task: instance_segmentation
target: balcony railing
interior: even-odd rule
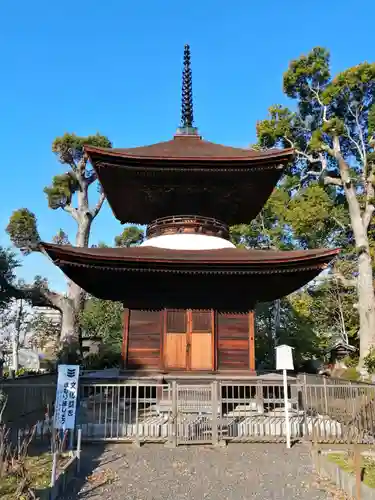
[[[183,215],[181,216],[172,216],[160,218],[155,220],[148,225],[146,233],[147,238],[170,234],[200,234],[216,236],[225,239],[229,239],[229,229],[228,225],[216,219],[207,217],[192,215]]]

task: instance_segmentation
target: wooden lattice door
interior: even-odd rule
[[[188,324],[186,310],[167,310],[166,313],[164,348],[164,365],[166,369],[187,369],[188,353]]]
[[[166,313],[164,345],[164,366],[166,369],[195,370],[209,371],[213,370],[214,364],[214,346],[213,323],[213,315],[211,311],[188,310],[167,310]]]
[[[191,346],[190,351],[190,370],[213,370],[213,351],[214,347],[213,324],[213,315],[211,311],[196,311],[194,310],[189,312],[190,316],[190,342]]]

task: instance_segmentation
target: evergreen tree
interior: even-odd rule
[[[347,274],[337,267],[335,277],[346,287],[356,287],[358,295],[358,308],[360,323],[360,354],[362,361],[375,342],[375,308],[370,235],[373,213],[375,161],[374,148],[375,114],[375,64],[363,63],[348,69],[332,78],[330,71],[328,51],[319,47],[291,62],[283,78],[283,86],[285,94],[296,101],[295,111],[279,105],[269,107],[269,117],[257,124],[257,134],[261,147],[283,146],[295,148],[296,158],[289,172],[298,178],[299,189],[307,190],[313,186],[322,186],[333,204],[332,215],[326,219],[333,231],[328,241],[333,245],[343,240],[352,243],[354,251],[346,255],[349,265],[343,266]],[[295,227],[300,236],[310,226],[316,224],[314,219],[309,223]],[[343,208],[346,212],[346,220],[341,217]],[[337,209],[341,215],[338,219]]]
[[[89,243],[90,231],[94,220],[100,211],[105,200],[105,196],[101,189],[96,205],[91,208],[89,204],[89,188],[94,185],[97,178],[96,174],[90,166],[87,157],[84,153],[83,146],[88,145],[103,147],[111,147],[111,143],[108,138],[99,134],[86,137],[80,137],[74,134],[67,133],[53,141],[52,150],[63,165],[68,168],[67,172],[53,177],[51,185],[44,188],[44,192],[47,198],[49,208],[56,210],[63,210],[73,218],[76,223],[75,245],[79,247],[87,247]],[[33,288],[27,291],[34,305],[45,305],[60,310],[62,314],[62,324],[60,340],[61,346],[73,351],[80,349],[80,334],[79,317],[84,305],[85,292],[71,280],[67,280],[67,294],[56,293],[50,290],[46,280],[36,280]],[[26,208],[21,208],[13,212],[7,227],[7,231],[14,245],[26,255],[30,253],[43,251],[41,247],[36,216]],[[56,243],[65,244],[69,243],[67,235],[60,229],[55,239]]]

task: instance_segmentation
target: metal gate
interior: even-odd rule
[[[204,444],[213,443],[217,434],[217,420],[219,409],[218,403],[217,384],[196,385],[174,385],[173,388],[176,395],[174,399],[176,403],[172,413],[175,425],[176,444]]]

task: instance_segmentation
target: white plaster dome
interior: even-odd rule
[[[176,250],[211,250],[227,248],[235,248],[235,245],[226,239],[217,236],[201,234],[181,233],[183,234],[168,234],[151,237],[143,242],[140,246],[150,246],[160,248]]]

